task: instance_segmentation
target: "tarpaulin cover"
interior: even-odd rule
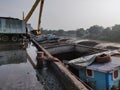
[[[100,55],[104,53],[104,54],[108,54],[111,55],[115,53],[118,53],[118,50],[113,50],[115,51],[108,51],[100,53],[95,54],[82,57],[75,59],[69,61],[68,64],[78,69],[83,68],[81,67],[86,67],[93,63],[95,60],[96,56]]]

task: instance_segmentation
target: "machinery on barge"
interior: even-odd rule
[[[26,22],[22,20],[16,18],[6,17],[0,17],[0,41],[7,41],[5,42],[10,41],[17,41],[22,38],[22,37],[26,35]]]

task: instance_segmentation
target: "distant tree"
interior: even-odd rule
[[[48,34],[48,30],[47,29],[43,29],[42,27],[41,32],[43,34]]]
[[[79,37],[83,37],[84,36],[86,31],[85,32],[84,28],[79,28],[81,29],[77,29],[76,32],[76,36]]]
[[[92,39],[98,39],[100,34],[101,34],[104,28],[101,26],[96,25],[92,26],[88,29],[87,30],[89,36],[88,37]]]
[[[43,34],[55,34],[59,36],[66,36],[64,37],[68,36],[72,37],[71,36],[73,37],[78,36],[76,37],[91,39],[102,40],[109,41],[120,42],[120,25],[114,25],[114,26],[110,28],[111,27],[108,27],[104,29],[102,26],[101,26],[96,25],[92,26],[86,30],[83,29],[85,28],[80,28],[76,30],[74,30],[64,31],[63,29],[55,30],[50,30],[41,28],[42,35]]]
[[[102,35],[105,36],[109,36],[111,31],[111,29],[112,28],[108,27],[104,29],[103,28]]]
[[[113,26],[112,29],[114,31],[120,31],[120,25],[117,24]]]
[[[70,30],[65,32],[69,33],[67,34],[75,34],[75,30]]]
[[[112,28],[111,35],[112,33],[112,39],[116,41],[120,41],[120,25],[114,25]]]
[[[104,28],[101,26],[95,25],[93,26],[92,26],[88,29],[87,30],[89,33],[95,35],[93,34],[97,34],[101,33]]]
[[[101,34],[99,39],[102,40],[106,40],[107,41],[111,40],[111,29],[112,28],[108,27],[104,29],[103,30]]]
[[[64,32],[66,32],[62,29],[60,29],[55,33],[60,36],[64,35]]]
[[[76,31],[74,30],[68,30],[70,31],[65,31],[65,35],[71,37],[69,36],[73,37],[76,36]]]

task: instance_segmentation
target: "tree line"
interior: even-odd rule
[[[89,39],[100,40],[109,41],[116,42],[120,42],[120,25],[115,25],[111,27],[104,28],[103,26],[95,25],[91,26],[91,27],[87,29],[81,28],[74,30],[70,30],[66,31],[62,29],[56,30],[46,30],[42,28],[42,30],[41,28],[42,33],[47,35],[48,34],[54,34],[58,36],[62,36],[75,37],[83,39]]]

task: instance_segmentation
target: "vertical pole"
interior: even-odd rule
[[[24,21],[24,10],[22,13],[22,18]]]
[[[43,60],[40,58],[44,56],[44,53],[39,51],[38,53],[37,51],[37,56],[36,60],[37,58],[37,63],[36,67],[39,68],[43,67]]]

